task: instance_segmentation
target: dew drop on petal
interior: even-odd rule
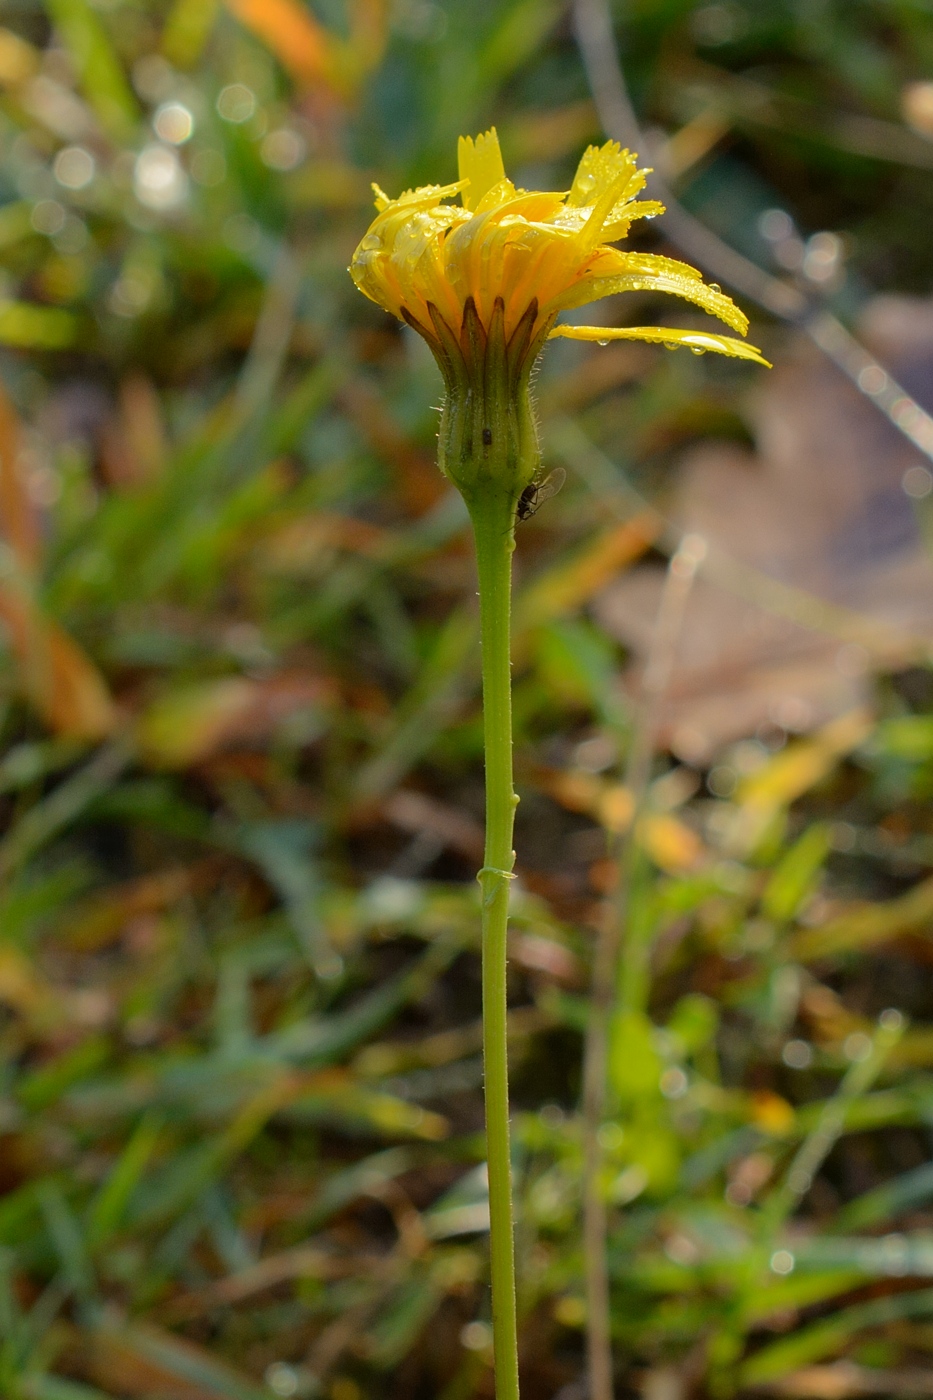
[[[700,356],[704,355],[707,351],[703,348],[694,346],[691,346],[691,352],[695,355]]]
[[[675,350],[679,348],[677,342],[670,342],[666,341],[662,343],[666,350]]]
[[[722,290],[720,285],[715,283],[708,284],[708,288],[715,293],[721,294]]]
[[[607,339],[600,339],[596,342],[599,347],[604,347],[608,346],[609,342]]]

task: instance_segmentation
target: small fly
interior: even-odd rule
[[[542,505],[560,491],[566,479],[566,471],[562,468],[556,468],[540,482],[532,481],[523,490],[518,501],[516,511],[516,521],[520,523],[535,515]]]

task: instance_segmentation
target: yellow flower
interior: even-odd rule
[[[450,384],[462,366],[494,340],[503,340],[510,374],[520,374],[551,336],[593,341],[646,340],[768,363],[752,345],[717,333],[654,327],[589,327],[554,323],[559,313],[619,292],[667,292],[690,301],[744,336],[748,319],[719,288],[705,284],[700,273],[680,261],[653,254],[622,251],[610,245],[626,237],[632,221],[664,212],[659,202],[638,200],[648,172],[638,169],[636,157],[613,141],[585,151],[569,193],[519,191],[506,177],[495,129],[475,138],[459,138],[459,181],[451,185],[421,187],[391,200],[376,186],[377,216],[354,254],[350,272],[362,293],[415,328],[431,345]],[[460,194],[460,205],[447,201]]]

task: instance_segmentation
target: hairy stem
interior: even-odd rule
[[[516,797],[513,790],[512,755],[510,648],[510,603],[515,497],[510,491],[490,485],[469,503],[475,538],[480,596],[486,795],[486,836],[483,868],[479,876],[482,893],[482,958],[485,1098],[490,1217],[491,1286],[496,1400],[518,1400],[519,1389],[513,1217],[511,1183],[506,1021],[506,950],[509,891],[514,857],[512,846]]]

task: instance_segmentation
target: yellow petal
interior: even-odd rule
[[[626,235],[632,220],[663,212],[659,202],[641,198],[646,176],[634,154],[612,142],[586,150],[569,193],[517,190],[506,177],[496,132],[492,130],[459,140],[460,180],[453,184],[408,190],[393,201],[376,188],[377,215],[353,256],[350,272],[363,294],[421,331],[433,346],[431,328],[441,324],[455,337],[468,307],[473,306],[483,326],[490,325],[502,303],[507,337],[532,316],[534,334],[528,344],[540,349],[540,338],[559,313],[622,291],[674,294],[698,306],[744,337],[749,323],[743,312],[716,285],[707,285],[698,270],[668,257],[620,250],[612,244]],[[764,362],[758,351],[719,334],[658,328],[610,330],[560,326],[554,334],[583,340],[641,339]],[[455,204],[447,201],[458,192],[463,198]]]
[[[627,236],[630,221],[640,218],[653,218],[665,213],[665,206],[658,201],[651,200],[647,201],[633,201],[616,206],[613,210],[603,230],[603,240],[610,243]]]
[[[668,273],[688,278],[697,281],[702,281],[703,274],[691,265],[680,260],[657,254],[630,252],[621,254],[625,261],[624,271],[642,271],[650,273]]]
[[[567,338],[605,344],[612,340],[637,340],[663,344],[671,348],[686,346],[698,353],[709,351],[729,356],[753,361],[771,367],[757,348],[730,337],[704,332],[678,330],[665,327],[592,327],[562,324],[552,328],[549,338]]]
[[[506,178],[496,130],[492,127],[489,131],[476,137],[460,137],[458,143],[458,161],[460,182],[467,182],[467,186],[462,195],[462,201],[465,208],[473,210],[487,192]]]
[[[516,202],[517,198],[526,192],[519,192],[508,178],[504,178],[491,186],[474,205],[471,201],[470,212],[474,214],[482,214],[492,212],[502,215],[502,211],[507,209]]]
[[[623,150],[617,142],[610,141],[601,147],[589,146],[580,161],[567,202],[568,207],[579,207],[592,206],[623,176],[634,177],[637,169],[637,157],[627,150]]]
[[[688,265],[662,256],[643,254],[629,254],[603,247],[597,254],[589,273],[554,299],[549,308],[553,310],[571,309],[614,294],[631,291],[674,294],[692,302],[743,335],[747,333],[748,319],[732,300],[717,287],[705,284],[700,273]]]
[[[397,199],[390,200],[377,185],[373,184],[373,188],[376,193],[376,206],[380,213],[390,210],[414,212],[423,208],[428,208],[447,198],[457,194],[463,189],[464,181],[460,181],[443,186],[437,185],[421,187],[404,191]]]

